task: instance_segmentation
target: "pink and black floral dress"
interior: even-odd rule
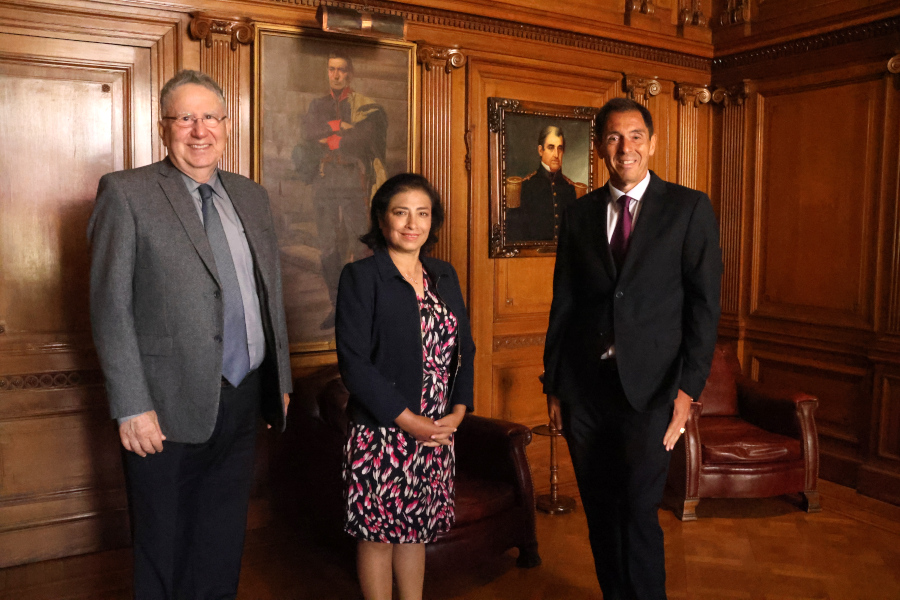
[[[358,539],[388,543],[416,543],[432,541],[437,534],[448,531],[454,520],[454,485],[455,459],[453,445],[428,447],[418,443],[413,436],[396,426],[373,428],[355,422],[351,428],[345,448],[343,471],[346,504],[345,531]],[[418,297],[423,347],[423,387],[420,414],[436,421],[448,413],[450,368],[457,339],[457,319],[431,290],[427,275],[423,280],[425,297]]]

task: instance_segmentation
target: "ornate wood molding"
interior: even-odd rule
[[[254,37],[252,23],[243,19],[228,20],[202,15],[195,15],[189,25],[189,33],[194,40],[204,40],[205,48],[209,49],[213,48],[213,34],[230,36],[230,51],[236,51],[239,45],[246,45],[251,43]]]
[[[655,6],[652,0],[626,0],[626,4],[625,9],[627,13],[633,13],[637,12],[646,15],[652,15],[655,11]]]
[[[677,161],[677,171],[678,183],[693,188],[697,188],[698,178],[698,140],[699,108],[701,104],[708,103],[711,98],[710,92],[705,86],[701,86],[677,83],[675,89],[675,97],[679,100],[678,115],[679,124],[678,131],[678,139],[679,149]]]
[[[893,17],[888,19],[850,27],[817,35],[743,52],[719,57],[712,60],[712,68],[716,71],[744,66],[787,57],[889,35],[896,35],[900,30],[900,17]]]
[[[444,231],[450,231],[450,220],[455,217],[450,185],[451,173],[447,166],[451,164],[451,129],[452,71],[466,64],[466,55],[459,49],[423,45],[418,48],[417,55],[418,61],[423,65],[422,84],[422,174],[429,179],[444,201],[445,211]],[[451,259],[450,246],[451,236],[445,235],[440,237],[434,252],[436,257],[446,260]],[[464,213],[465,207],[460,209]]]
[[[625,74],[623,81],[623,85],[628,97],[642,104],[646,105],[650,97],[654,96],[659,94],[662,88],[658,80],[653,78]]]
[[[897,54],[888,61],[887,66],[888,71],[893,74],[900,74],[900,54]]]
[[[728,0],[725,8],[719,18],[719,25],[724,26],[735,24],[750,23],[750,0]]]
[[[242,97],[241,91],[245,74],[241,70],[249,68],[249,45],[254,40],[253,22],[242,19],[227,19],[198,14],[193,17],[189,27],[190,34],[195,39],[204,41],[200,49],[200,65],[201,71],[213,77],[223,89],[227,114],[233,118],[233,124],[225,152],[220,162],[220,166],[227,171],[241,173],[242,129],[239,125]],[[249,102],[249,98],[245,95],[242,102]]]
[[[741,234],[744,176],[743,170],[745,147],[745,137],[744,133],[747,108],[744,101],[750,93],[750,81],[744,81],[739,85],[728,88],[718,88],[712,95],[713,101],[723,105],[722,126],[722,170],[720,184],[720,243],[722,248],[724,268],[722,280],[721,303],[723,315],[740,319],[741,275]]]
[[[369,12],[403,16],[407,22],[422,23],[437,27],[472,30],[488,34],[507,36],[560,45],[581,48],[594,51],[672,65],[709,72],[712,64],[710,59],[695,56],[690,54],[650,47],[644,45],[535,25],[524,24],[509,20],[477,16],[454,11],[422,7],[413,8],[408,5],[381,0],[372,0],[364,5],[340,0],[259,0],[268,3],[316,7],[321,5],[351,8],[364,8]]]
[[[676,83],[675,92],[675,96],[683,107],[691,103],[695,108],[703,104],[708,103],[712,98],[712,94],[706,86],[700,86],[688,84]]]
[[[426,71],[430,71],[434,68],[442,68],[447,74],[451,73],[453,69],[463,67],[467,61],[466,55],[460,50],[456,48],[442,48],[431,46],[420,45],[417,52],[418,61],[424,65]]]
[[[721,104],[725,106],[738,105],[742,105],[750,93],[750,87],[749,80],[745,80],[744,82],[727,87],[718,87],[712,94],[711,99],[714,103]]]
[[[535,334],[532,335],[495,336],[493,339],[493,351],[516,349],[518,348],[544,345],[546,336],[542,334]]]
[[[76,370],[74,371],[58,371],[38,373],[0,375],[0,392],[26,390],[57,389],[79,387],[102,384],[104,380],[100,370]]]
[[[700,4],[700,0],[681,0],[682,6],[679,12],[679,25],[687,26],[707,27],[707,19],[703,12]]]

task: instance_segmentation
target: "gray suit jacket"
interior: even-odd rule
[[[214,257],[192,199],[179,172],[167,159],[145,167],[108,174],[100,180],[96,204],[87,232],[92,245],[90,306],[93,336],[105,377],[111,413],[115,419],[156,409],[162,430],[169,441],[198,443],[208,440],[214,429],[218,410],[222,364],[223,303]],[[261,186],[242,176],[220,170],[220,178],[242,222],[252,254],[266,342],[266,357],[260,369],[263,382],[263,416],[274,426],[284,430],[283,393],[291,391],[291,376],[278,247],[266,191]]]

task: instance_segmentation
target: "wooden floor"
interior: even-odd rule
[[[769,600],[829,599],[834,600],[900,600],[900,508],[856,495],[851,489],[821,481],[823,513],[810,515],[800,511],[786,498],[759,500],[705,500],[698,505],[699,522],[681,524],[669,510],[659,512],[665,532],[669,599],[722,600],[726,599]],[[531,570],[516,569],[512,554],[454,573],[428,573],[425,596],[430,600],[528,600],[532,599],[599,600],[602,596],[594,578],[586,537],[584,516],[580,509],[566,516],[538,515],[538,535],[543,565]],[[359,595],[348,554],[307,544],[299,533],[267,527],[248,533],[240,591],[241,600],[357,600]],[[120,550],[0,570],[0,598],[12,600],[120,600],[129,598],[130,551]]]

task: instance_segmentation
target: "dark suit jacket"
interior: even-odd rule
[[[510,208],[507,212],[507,238],[509,242],[553,240],[556,235],[560,217],[568,206],[576,200],[576,191],[572,181],[563,175],[561,170],[553,174],[541,165],[537,170],[523,179],[521,191],[521,205],[517,208]]]
[[[339,366],[342,378],[350,394],[350,409],[353,420],[371,427],[394,426],[394,420],[407,408],[420,415],[423,384],[423,366],[421,321],[415,291],[403,278],[386,251],[378,248],[373,256],[345,265],[341,277],[338,292],[336,312],[336,341]],[[449,407],[461,403],[471,410],[473,406],[474,343],[472,339],[469,321],[456,272],[449,263],[423,255],[421,259],[438,295],[444,301],[458,321],[457,355],[451,368]]]
[[[163,432],[171,442],[201,443],[213,433],[218,410],[222,364],[223,302],[214,256],[192,199],[179,172],[167,159],[145,167],[112,173],[102,177],[87,234],[92,243],[91,286],[91,316],[93,335],[104,374],[112,417],[119,418],[156,409]],[[266,343],[266,357],[260,368],[264,385],[263,414],[270,423],[284,429],[283,392],[291,391],[291,377],[283,302],[279,251],[266,192],[261,186],[240,175],[220,171],[220,178],[242,222],[253,257]]]
[[[710,368],[717,332],[722,264],[717,222],[709,199],[704,193],[664,181],[651,172],[651,181],[645,193],[621,273],[617,272],[609,247],[607,232],[608,185],[577,200],[564,215],[559,238],[553,286],[553,297],[544,355],[545,377],[544,392],[558,396],[562,402],[593,401],[599,374],[600,357],[614,340],[620,378],[629,403],[638,410],[649,410],[673,401],[679,388],[695,399],[700,395]]]

